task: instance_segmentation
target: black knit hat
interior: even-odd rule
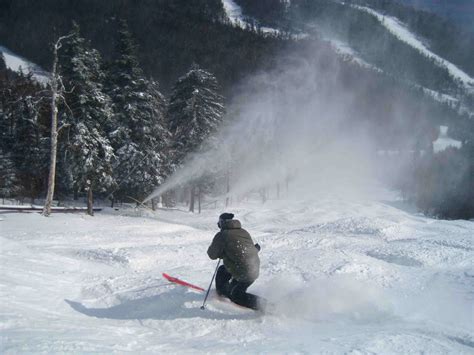
[[[230,213],[224,213],[219,216],[219,220],[217,224],[219,228],[222,228],[224,224],[221,222],[224,222],[226,220],[232,220],[234,216],[234,214]]]
[[[219,216],[219,220],[229,220],[234,218],[234,214],[230,213],[223,213]]]

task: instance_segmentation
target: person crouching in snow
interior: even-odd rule
[[[219,216],[218,226],[221,230],[215,236],[207,252],[211,260],[222,259],[224,264],[219,267],[216,276],[216,289],[218,294],[227,297],[236,304],[256,310],[261,310],[264,306],[264,302],[260,297],[246,292],[248,288],[259,276],[260,260],[258,254],[260,250],[260,246],[254,243],[249,233],[241,227],[240,221],[233,219],[234,215],[230,213],[224,213]]]

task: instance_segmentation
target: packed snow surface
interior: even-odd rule
[[[435,60],[437,64],[446,68],[453,77],[461,81],[470,89],[474,89],[474,79],[455,65],[434,53],[403,24],[396,17],[387,16],[367,7],[361,6],[354,6],[354,7],[371,14],[377,18],[380,23],[384,26],[394,35],[399,39],[421,52],[424,55]]]
[[[49,78],[48,74],[37,65],[21,57],[2,46],[0,46],[0,52],[3,56],[7,67],[8,68],[13,71],[19,72],[21,70],[24,74],[31,73],[34,79],[40,83],[45,84],[49,82]]]
[[[312,201],[268,201],[264,204],[250,200],[229,208],[261,246],[261,276],[248,290],[270,299],[276,307],[264,315],[218,300],[212,292],[206,310],[200,310],[204,295],[186,288],[169,284],[161,276],[162,271],[207,288],[216,264],[207,257],[206,250],[216,231],[216,220],[223,208],[205,210],[201,215],[178,210],[105,211],[90,217],[82,214],[54,214],[48,219],[36,213],[12,213],[0,215],[1,270],[0,279],[0,353],[82,353],[86,352],[195,353],[336,353],[359,354],[387,353],[466,354],[474,352],[473,321],[474,273],[474,223],[469,221],[447,221],[425,218],[385,193],[377,198],[353,198],[322,195]]]

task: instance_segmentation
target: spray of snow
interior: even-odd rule
[[[187,163],[146,199],[148,200],[212,171],[230,174],[231,195],[238,196],[264,188],[283,189],[291,181],[293,196],[306,196],[324,191],[333,190],[343,194],[364,191],[365,187],[373,182],[373,168],[369,152],[372,146],[363,127],[347,129],[347,119],[358,119],[347,115],[353,110],[353,94],[339,84],[332,73],[316,70],[312,64],[301,58],[291,63],[284,63],[273,72],[256,75],[248,80],[236,94],[228,109],[232,121],[220,132],[218,149],[190,157]]]
[[[31,73],[33,78],[37,81],[42,84],[47,84],[50,80],[47,72],[46,72],[37,65],[17,55],[3,46],[0,46],[0,52],[3,56],[7,67],[8,68],[13,71],[19,72],[21,71],[26,74]]]
[[[271,301],[276,312],[287,317],[311,321],[373,321],[386,316],[392,309],[386,293],[382,289],[363,281],[357,279],[357,275],[348,274],[329,277],[320,277],[302,285],[301,280],[287,275],[283,278],[275,278],[266,285],[269,289],[262,292],[271,295]]]
[[[453,77],[461,81],[469,89],[474,90],[474,79],[455,65],[434,53],[419,39],[411,32],[407,28],[404,24],[394,17],[384,15],[374,10],[367,7],[354,5],[353,7],[366,12],[377,18],[380,23],[384,26],[394,35],[399,39],[421,52],[424,55],[435,60],[438,65],[446,68]]]

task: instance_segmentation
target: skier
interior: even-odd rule
[[[223,259],[224,265],[219,266],[216,276],[216,290],[218,294],[227,297],[236,304],[256,310],[263,310],[265,301],[257,296],[246,292],[249,286],[258,278],[259,274],[260,261],[258,254],[260,250],[260,246],[254,243],[249,233],[241,227],[240,221],[233,219],[234,215],[230,213],[224,213],[219,216],[218,226],[221,230],[215,236],[207,252],[209,256],[212,260],[218,259]]]

